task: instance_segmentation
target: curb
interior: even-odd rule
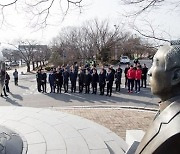
[[[73,109],[71,110],[76,109],[118,109],[116,110],[120,109],[118,110],[123,109],[138,110],[145,111],[156,112],[159,110],[156,108],[148,108],[144,107],[130,106],[125,106],[109,105],[104,106],[102,105],[96,105],[94,106],[78,106],[62,107],[50,107],[50,109],[65,109],[63,110],[71,109],[69,110]]]

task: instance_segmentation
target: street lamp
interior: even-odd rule
[[[64,65],[64,61],[65,55],[65,51],[63,49],[63,67]]]
[[[115,43],[114,55],[114,59],[117,60],[117,45],[115,41]],[[116,25],[114,25],[115,29],[115,34],[118,28],[118,26]]]

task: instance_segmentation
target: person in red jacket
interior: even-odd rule
[[[129,70],[127,71],[128,83],[128,92],[130,93],[131,92],[132,94],[134,85],[135,75],[135,71],[132,65],[131,65]]]
[[[140,67],[141,66],[138,66],[136,71],[135,72],[135,92],[139,93],[140,91],[140,81],[142,77],[142,71]]]

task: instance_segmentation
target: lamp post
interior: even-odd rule
[[[117,60],[117,45],[115,41],[115,43],[114,55],[114,59]],[[115,29],[115,34],[118,28],[117,25],[114,25]]]
[[[63,49],[63,67],[64,65],[64,61],[65,55],[65,51]]]

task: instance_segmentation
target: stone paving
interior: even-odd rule
[[[63,112],[69,113],[83,117],[93,121],[102,125],[114,132],[125,140],[126,132],[126,130],[136,129],[140,129],[144,131],[146,131],[149,126],[151,123],[156,113],[157,112],[152,111],[136,110],[131,109],[111,108],[63,108],[57,108],[56,110]]]
[[[98,124],[79,116],[69,114],[58,111],[54,111],[47,109],[40,108],[14,107],[0,107],[0,125],[4,126],[14,131],[24,138],[22,140],[28,144],[24,144],[27,150],[26,154],[112,154],[110,153],[119,154],[124,154],[128,147],[124,140],[119,137],[114,133],[108,129]]]

